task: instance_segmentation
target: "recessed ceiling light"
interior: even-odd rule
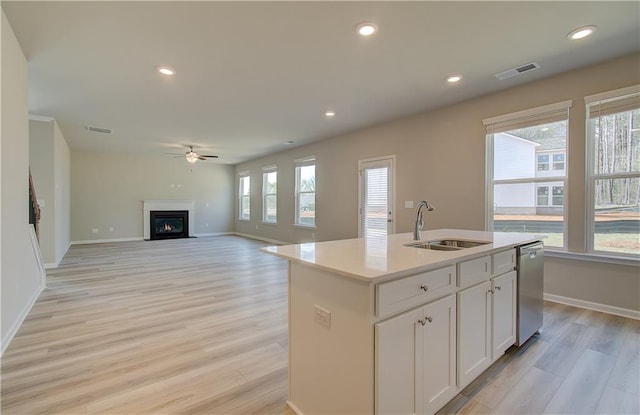
[[[164,75],[170,76],[175,75],[176,71],[172,68],[163,66],[162,67],[158,67],[156,68],[158,72]]]
[[[295,143],[293,140],[288,140],[290,141],[287,141],[283,144],[291,145]]]
[[[362,36],[366,36],[364,37],[370,36],[377,32],[377,26],[373,23],[368,22],[364,22],[359,24],[356,26],[356,32]]]
[[[325,116],[330,118],[335,116],[335,112],[333,111],[327,111],[326,113],[325,111]]]
[[[596,29],[596,25],[590,25],[586,26],[583,26],[573,30],[566,36],[571,40],[576,40],[584,38],[594,33]]]
[[[446,80],[449,83],[455,83],[459,82],[462,78],[462,76],[460,75],[451,75],[447,77]]]

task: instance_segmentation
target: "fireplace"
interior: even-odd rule
[[[150,240],[164,239],[185,238],[189,238],[189,212],[186,210],[181,210],[177,211],[150,211]]]

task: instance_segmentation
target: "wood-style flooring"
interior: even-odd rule
[[[235,236],[221,236],[204,238],[72,246],[59,267],[48,272],[48,285],[1,359],[1,414],[279,414],[294,415],[287,407],[287,266],[284,260],[257,251],[267,244]],[[545,303],[545,331],[521,348],[513,348],[439,413],[477,413],[528,414],[557,413],[638,413],[640,396],[640,322],[554,303]]]

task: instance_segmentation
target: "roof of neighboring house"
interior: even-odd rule
[[[561,150],[566,151],[566,137],[547,137],[545,138],[540,138],[532,140],[540,144],[536,149],[536,151]]]

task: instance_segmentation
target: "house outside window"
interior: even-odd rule
[[[248,172],[243,172],[245,173],[240,173],[239,182],[239,202],[238,204],[239,208],[238,217],[240,220],[249,221],[250,219],[250,177]]]
[[[315,227],[316,209],[316,192],[315,157],[310,157],[301,159],[295,161],[295,224],[299,226],[308,227]]]
[[[263,168],[263,222],[268,223],[277,223],[277,173],[276,166],[271,166]]]
[[[640,86],[636,86],[585,97],[587,109],[587,146],[588,220],[587,250],[595,253],[622,256],[640,257]]]
[[[487,131],[487,229],[492,231],[513,232],[527,232],[547,235],[545,246],[563,250],[566,246],[566,222],[564,192],[567,185],[566,164],[568,112],[572,101],[558,103],[484,120]]]

